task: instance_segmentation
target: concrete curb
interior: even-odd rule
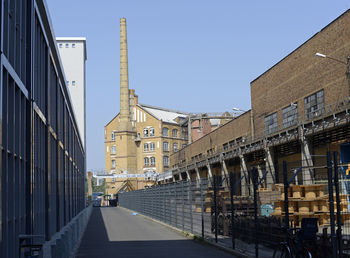
[[[74,256],[80,244],[83,235],[92,212],[92,205],[91,205],[83,210],[77,215],[66,225],[58,232],[52,236],[50,240],[44,243],[43,248],[43,258],[70,258]]]
[[[191,239],[201,244],[207,244],[225,252],[232,254],[238,257],[245,258],[253,258],[256,256],[251,256],[242,253],[237,250],[232,249],[219,244],[211,241],[211,240],[204,238],[204,239],[200,236],[198,236],[189,232],[183,231],[180,229],[170,225],[158,220],[152,218],[140,213],[137,214],[149,220],[150,220],[167,227],[176,232],[184,236],[189,239]],[[118,207],[130,212],[136,212],[134,211],[124,207],[118,206]]]

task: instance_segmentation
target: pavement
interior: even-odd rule
[[[189,258],[214,258],[218,257],[222,258],[235,257],[230,254],[212,246],[190,239],[166,226],[160,224],[140,215],[133,215],[134,212],[117,207],[95,207],[92,213],[88,224],[80,245],[75,256],[77,258],[101,258],[110,257],[133,258],[139,257],[144,258],[150,257],[155,258],[159,257],[172,258],[178,257]]]

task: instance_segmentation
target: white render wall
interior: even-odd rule
[[[71,99],[79,130],[82,140],[85,150],[86,148],[86,96],[85,67],[85,63],[87,58],[86,51],[86,38],[80,37],[59,37],[56,38],[57,44],[65,74]]]

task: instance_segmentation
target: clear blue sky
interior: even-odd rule
[[[47,0],[56,36],[87,36],[87,165],[88,169],[104,168],[104,125],[112,119],[119,111],[119,19],[123,17],[127,18],[129,60],[129,73],[130,87],[135,89],[141,103],[189,112],[216,112],[231,111],[232,107],[238,107],[242,109],[250,109],[250,82],[276,63],[340,15],[350,7],[350,0],[300,0],[288,1],[272,0],[268,1],[198,0],[157,1],[153,0],[104,0],[100,1],[84,0]]]

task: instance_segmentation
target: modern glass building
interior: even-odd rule
[[[0,80],[0,144],[1,148],[0,167],[0,257],[19,257],[19,235],[23,234],[32,235],[43,235],[47,241],[85,207],[84,195],[85,175],[85,152],[79,132],[63,70],[45,0],[0,0],[0,37],[1,41]]]

